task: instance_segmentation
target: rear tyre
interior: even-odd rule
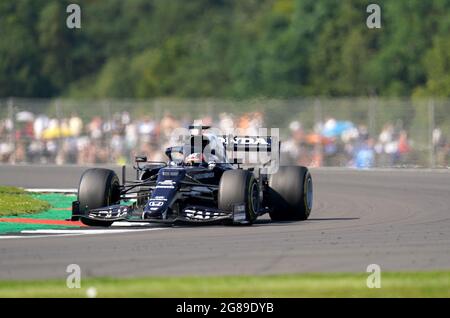
[[[278,171],[270,176],[269,183],[269,189],[268,194],[271,211],[269,214],[272,220],[279,221],[306,220],[309,216],[311,212],[313,203],[313,184],[311,175],[309,171],[306,167],[296,166],[283,166],[285,167],[280,167]]]
[[[222,175],[219,186],[218,201],[218,209],[233,212],[233,206],[239,204],[244,204],[246,209],[246,220],[250,225],[256,219],[259,206],[259,191],[258,184],[252,172],[244,170],[228,170]]]
[[[85,215],[87,214],[89,210],[104,207],[118,203],[120,200],[120,184],[119,179],[115,172],[109,169],[96,168],[85,171],[81,178],[78,190],[78,198],[80,209],[80,214]],[[93,220],[82,216],[80,221],[84,224],[90,226],[96,226],[109,227],[114,222]]]

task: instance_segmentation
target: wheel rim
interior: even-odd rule
[[[256,183],[253,183],[251,188],[250,197],[251,200],[250,205],[253,211],[251,212],[256,213],[258,209],[259,197],[259,191]]]
[[[312,179],[309,175],[305,183],[306,189],[306,197],[305,195],[306,202],[305,202],[308,209],[310,211],[312,210],[313,202],[313,188]]]

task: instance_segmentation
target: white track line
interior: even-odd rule
[[[64,189],[48,188],[27,188],[29,189],[24,189],[29,192],[40,193],[76,193],[79,191],[76,189],[72,189],[68,188]]]
[[[149,231],[164,230],[168,228],[147,228],[143,229],[133,229],[95,230],[60,230],[56,229],[40,230],[24,230],[19,233],[26,234],[38,234],[36,235],[28,235],[24,236],[14,235],[10,235],[4,236],[0,235],[0,239],[9,239],[38,238],[45,238],[79,236],[90,235],[113,234],[129,233],[138,232],[145,232]]]
[[[150,223],[146,222],[131,222],[121,221],[117,221],[112,224],[112,227],[135,227],[133,226],[140,227],[152,227],[156,226],[153,224],[152,226]]]
[[[39,238],[58,237],[63,237],[74,236],[78,236],[81,234],[62,234],[58,235],[38,235],[20,236],[9,235],[7,236],[0,236],[0,240],[3,239],[14,239],[33,238]]]
[[[24,230],[20,233],[27,234],[61,234],[82,235],[86,235],[109,234],[124,233],[141,232],[162,230],[166,228],[147,228],[145,229],[100,229],[97,230],[93,229],[65,230],[61,229],[61,230],[57,229],[39,230]]]

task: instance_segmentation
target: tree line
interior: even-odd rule
[[[82,12],[81,29],[69,29],[66,25],[66,7],[74,0],[1,0],[0,5],[0,97],[122,97],[145,98],[166,96],[183,97],[212,97],[235,98],[269,97],[282,98],[309,96],[431,96],[450,97],[450,0],[378,0],[382,16],[382,29],[369,29],[366,25],[366,7],[373,2],[361,0],[188,0],[77,0]]]

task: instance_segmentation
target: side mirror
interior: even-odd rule
[[[135,162],[142,163],[147,162],[147,157],[145,156],[136,156],[135,158]]]
[[[172,160],[172,154],[171,156],[172,151],[172,147],[168,147],[167,149],[166,147],[165,154],[169,159],[171,162]]]

